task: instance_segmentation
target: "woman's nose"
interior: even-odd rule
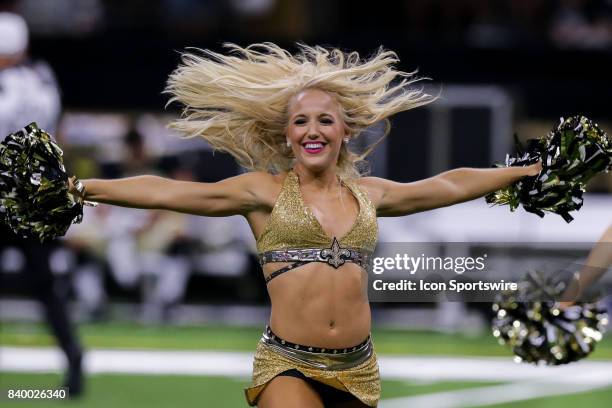
[[[315,138],[319,137],[320,133],[317,125],[315,124],[310,124],[307,130],[308,137],[311,139],[315,139]]]

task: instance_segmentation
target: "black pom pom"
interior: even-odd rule
[[[51,136],[32,123],[19,131],[9,135],[0,144],[0,220],[7,224],[17,235],[26,238],[35,238],[42,242],[64,235],[72,222],[80,222],[82,218],[82,204],[73,198],[68,192],[68,179],[62,160],[63,153]]]
[[[586,184],[596,173],[612,170],[612,142],[606,133],[601,130],[596,123],[583,116],[574,116],[567,119],[562,118],[558,126],[545,137],[538,139],[530,139],[524,149],[517,141],[517,156],[507,156],[505,164],[497,167],[525,166],[542,160],[542,171],[536,177],[527,177],[508,187],[485,196],[487,203],[497,205],[509,205],[512,212],[522,203],[525,210],[543,217],[546,211],[558,214],[569,223],[574,219],[568,212],[580,210],[583,203],[582,195]]]
[[[602,332],[608,321],[607,314],[594,303],[580,303],[563,310],[559,309],[553,299],[563,292],[565,285],[546,278],[541,274],[531,272],[521,285],[518,292],[501,295],[493,306],[495,316],[492,321],[492,330],[499,343],[510,347],[515,355],[515,361],[538,364],[557,365],[565,364],[582,359],[593,352],[596,344],[602,337]]]

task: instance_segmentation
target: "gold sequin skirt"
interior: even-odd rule
[[[377,360],[371,340],[358,350],[335,354],[329,353],[310,353],[306,351],[295,350],[285,346],[264,332],[255,352],[252,383],[250,387],[245,389],[246,398],[250,406],[256,405],[259,396],[270,381],[279,374],[287,370],[296,369],[307,377],[340,390],[348,392],[365,404],[372,407],[376,407],[380,396],[380,379]]]

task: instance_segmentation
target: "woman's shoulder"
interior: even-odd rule
[[[264,171],[251,171],[238,177],[243,177],[243,182],[248,189],[259,198],[259,201],[263,201],[269,204],[273,205],[282,188],[285,179],[288,173],[284,172],[276,174],[272,174]]]
[[[283,183],[288,173],[286,172],[282,172],[277,174],[273,174],[268,172],[262,171],[252,171],[245,173],[240,177],[244,177],[245,182],[256,183],[256,186],[282,186]]]
[[[381,186],[386,180],[378,177],[367,176],[365,177],[360,177],[355,179],[354,182],[360,187],[367,190],[375,190],[380,188]]]
[[[384,185],[390,181],[382,178],[368,176],[366,177],[360,177],[355,179],[355,183],[364,191],[365,191],[372,203],[377,206],[381,199],[384,192]]]

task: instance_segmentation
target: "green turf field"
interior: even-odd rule
[[[110,375],[97,375],[89,377],[87,397],[68,404],[72,408],[103,408],[110,407],[157,408],[178,406],[182,408],[223,407],[229,408],[247,406],[241,389],[248,385],[248,379],[232,379],[220,377],[164,376]],[[415,384],[399,381],[384,381],[384,397],[404,396],[479,386],[483,383],[449,383]],[[31,388],[55,387],[60,380],[60,376],[49,374],[28,374],[4,373],[2,377],[0,388],[6,389],[16,386]],[[65,402],[34,401],[13,403],[17,407],[26,408],[66,406]]]
[[[67,402],[33,401],[12,402],[0,395],[0,406],[28,408],[45,407],[95,408],[100,407],[127,408],[188,407],[246,407],[242,389],[248,384],[248,379],[210,376],[97,374],[88,376],[86,396],[79,400]],[[132,324],[109,323],[81,325],[78,330],[86,348],[144,349],[159,350],[200,350],[253,351],[261,332],[261,327],[243,328],[212,326],[140,326]],[[498,345],[489,333],[480,333],[467,335],[417,331],[380,329],[373,331],[377,354],[430,355],[462,357],[467,356],[485,356],[510,357],[509,351]],[[465,390],[479,392],[505,383],[465,381],[450,382],[446,381],[420,382],[383,379],[382,403],[390,398],[437,395],[441,393]],[[568,395],[529,399],[524,401],[494,405],[501,408],[561,408],[581,406],[595,408],[612,406],[612,386]],[[42,324],[6,323],[0,326],[0,345],[11,346],[48,347],[55,343]],[[55,388],[62,382],[59,374],[44,374],[1,372],[0,377],[0,391],[12,388]],[[589,360],[612,360],[612,338],[606,337]]]
[[[87,408],[163,408],[167,407],[196,408],[209,407],[224,408],[247,407],[241,389],[247,385],[247,378],[234,379],[221,377],[114,375],[95,375],[88,378],[86,396],[75,401],[24,401],[14,402],[0,399],[1,406],[21,408],[56,407]],[[552,408],[575,407],[604,408],[612,401],[612,387],[601,390],[558,397],[541,398],[508,404],[494,405],[500,408]],[[478,382],[440,382],[419,384],[403,381],[394,381],[384,380],[382,384],[382,400],[394,397],[420,395],[478,387],[485,387],[493,384]],[[62,378],[55,374],[32,374],[2,373],[0,377],[0,389],[6,390],[13,387],[30,388],[55,388]]]

